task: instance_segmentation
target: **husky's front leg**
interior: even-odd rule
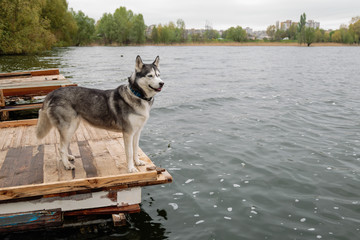
[[[141,128],[134,136],[133,143],[133,147],[134,157],[133,155],[134,161],[136,166],[144,166],[145,164],[145,162],[141,160],[139,160],[138,151],[139,145],[139,141],[141,132]]]
[[[134,134],[132,134],[124,133],[123,136],[125,149],[126,157],[128,165],[128,171],[129,173],[133,173],[138,172],[138,171],[134,165],[133,154],[134,154],[133,149],[133,144]]]

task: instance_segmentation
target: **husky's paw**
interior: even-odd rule
[[[66,164],[64,164],[65,169],[67,170],[71,170],[75,169],[75,165],[74,165],[70,163]]]
[[[71,155],[68,155],[68,160],[70,161],[74,161],[75,160],[75,156]]]
[[[137,160],[136,162],[135,160],[135,165],[138,166],[145,166],[145,162],[141,160]]]
[[[128,169],[128,172],[131,173],[135,173],[140,172],[135,168],[137,167],[132,167]]]

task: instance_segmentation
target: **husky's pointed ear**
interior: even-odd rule
[[[160,60],[159,56],[157,56],[153,63],[153,65],[155,65],[158,69],[159,67],[159,62]]]
[[[135,68],[136,72],[140,72],[142,70],[143,64],[141,57],[138,55],[136,58],[136,63]]]

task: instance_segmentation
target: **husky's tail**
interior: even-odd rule
[[[52,127],[52,125],[50,121],[49,117],[46,110],[44,109],[40,109],[39,112],[39,116],[37,124],[36,135],[38,139],[41,139],[46,136]]]

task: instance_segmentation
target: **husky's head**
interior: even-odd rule
[[[144,64],[140,56],[137,56],[136,61],[135,67],[135,71],[129,79],[130,87],[134,94],[141,98],[146,99],[151,99],[157,93],[161,91],[164,84],[160,77],[159,64],[159,57],[158,55],[152,64]]]

